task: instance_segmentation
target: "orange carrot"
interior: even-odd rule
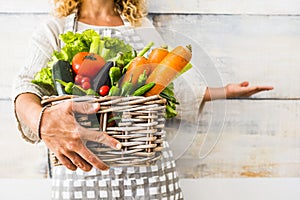
[[[126,72],[122,81],[122,84],[126,82],[131,80],[131,82],[134,86],[138,81],[138,79],[141,74],[146,70],[146,74],[148,75],[150,71],[150,67],[149,64],[148,59],[142,56],[136,56],[132,61]]]
[[[149,76],[147,80],[146,79],[146,84],[152,82],[156,84],[151,90],[147,92],[144,96],[150,96],[159,94],[163,91],[165,87],[167,87],[170,83],[183,68],[190,62],[192,55],[191,49],[187,47],[179,46],[178,46],[170,52],[168,54],[159,64]]]
[[[151,73],[159,63],[168,55],[169,51],[165,48],[161,47],[159,47],[154,49],[150,52],[150,53],[148,57],[148,60],[150,64],[151,68]]]

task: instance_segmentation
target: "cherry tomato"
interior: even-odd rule
[[[78,74],[91,78],[93,78],[101,69],[105,64],[106,63],[105,59],[98,55],[93,53],[89,53],[88,55],[84,56],[83,61],[80,66],[78,70]]]
[[[76,84],[81,84],[83,76],[82,78],[82,76],[77,74],[75,77],[75,80],[74,80]]]
[[[72,62],[72,69],[75,74],[78,74],[79,69],[80,70],[82,63],[84,60],[85,56],[86,56],[90,53],[88,52],[81,52],[79,53],[78,53],[73,57]]]
[[[91,86],[90,82],[83,82],[81,85],[81,87],[85,90],[87,90],[91,88]]]
[[[89,82],[90,84],[90,78],[88,77],[82,77],[81,82],[79,83],[83,84],[85,82]]]
[[[99,88],[99,93],[101,96],[105,96],[109,93],[110,87],[108,85],[104,85]]]

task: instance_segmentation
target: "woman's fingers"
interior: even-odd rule
[[[246,88],[245,87],[246,91],[245,96],[249,96],[248,97],[260,92],[265,91],[271,90],[274,88],[271,86],[255,86]]]
[[[273,88],[273,86],[249,86],[249,82],[247,81],[245,81],[238,84],[229,84],[225,87],[226,89],[226,98],[238,98],[249,97],[257,93],[264,91],[272,90]]]
[[[83,128],[80,128],[80,135],[83,140],[93,141],[96,142],[104,144],[114,149],[118,149],[117,150],[121,149],[122,145],[119,141],[108,135],[107,133],[103,132],[95,131]]]
[[[75,152],[69,151],[68,150],[65,154],[66,158],[67,156],[75,166],[78,167],[84,171],[88,172],[89,171],[92,169],[92,165],[90,164],[82,158]]]
[[[72,105],[73,112],[77,113],[86,114],[91,114],[95,113],[100,109],[100,105],[99,103],[85,102],[73,102]]]
[[[108,170],[109,168],[109,166],[108,166],[102,161],[94,154],[88,149],[84,146],[82,146],[82,148],[76,152],[80,155],[80,156],[90,164],[95,167],[99,169],[100,170]]]
[[[262,91],[275,89],[274,88],[273,86],[249,86],[249,82],[247,81],[243,81],[245,82],[241,82],[239,85],[242,87],[245,87],[245,89],[253,91],[255,90],[259,92]]]
[[[84,171],[89,171],[93,168],[91,167],[93,166],[101,170],[106,170],[110,168],[94,154],[83,144],[81,140],[76,141],[78,142],[72,142],[72,144],[67,144],[63,147],[62,148],[55,152],[56,157],[58,158],[61,163],[69,169],[74,171],[75,170],[79,167],[80,168]]]
[[[77,168],[77,166],[72,163],[71,160],[64,155],[62,154],[56,154],[57,159],[65,166],[69,169],[73,171],[75,171]]]
[[[245,81],[239,84],[241,85],[239,86],[243,87],[247,87],[249,84],[249,82],[247,81]]]
[[[120,142],[112,137],[103,132],[89,130],[89,129],[79,127],[79,131],[80,135],[83,140],[95,141],[96,142],[105,144],[115,149],[121,149],[122,146]],[[83,114],[92,114],[97,112],[100,108],[100,104],[99,103],[79,102],[81,103],[75,102],[73,102],[73,112],[75,112]]]
[[[259,91],[272,90],[275,88],[272,86],[256,86],[259,88],[257,88]]]
[[[76,121],[74,113],[91,114],[96,113],[100,108],[100,103],[82,102],[68,101],[53,107],[51,114],[49,114],[48,119],[51,119],[47,125],[42,129],[45,133],[44,141],[50,149],[54,152],[61,163],[71,170],[76,170],[78,167],[85,171],[90,171],[93,166],[101,170],[107,170],[109,167],[86,147],[83,141],[87,140],[102,143],[115,149],[120,149],[122,145],[119,141],[108,135],[104,132],[95,131],[85,128],[78,123]]]
[[[112,137],[108,135],[104,132],[95,131],[84,128],[80,126],[78,131],[80,135],[80,137],[84,140],[92,141],[105,144],[106,145],[112,148],[117,149],[121,149],[122,146],[120,142]],[[82,102],[80,103],[74,102],[73,105],[74,112],[76,112],[84,114],[92,114],[96,112],[100,109],[100,104],[98,103],[88,103]]]

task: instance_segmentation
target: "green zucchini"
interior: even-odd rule
[[[115,65],[114,64],[112,61],[108,61],[101,69],[98,73],[93,80],[92,85],[92,89],[96,91],[99,91],[99,88],[104,85],[109,85],[107,86],[111,87],[111,82],[109,74],[110,68],[111,68]]]
[[[64,86],[56,80],[61,80],[68,83],[69,82],[73,82],[74,80],[73,76],[72,67],[69,62],[61,60],[59,60],[53,65],[52,72],[52,76],[54,84],[56,91],[59,96],[64,95],[68,94],[67,93],[64,89]]]

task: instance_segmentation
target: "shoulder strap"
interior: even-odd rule
[[[77,12],[75,12],[71,14],[66,17],[64,26],[63,31],[63,33],[66,33],[70,31],[75,33],[77,29],[77,22],[76,24],[77,18]],[[64,45],[64,43],[62,42],[60,42],[60,47],[61,49]]]
[[[66,17],[64,28],[64,33],[69,32],[67,31],[76,32],[77,30],[77,12],[73,12],[75,13],[72,13]]]
[[[127,18],[121,14],[120,15],[120,16],[125,26],[130,27],[128,26],[132,26],[131,25]]]

